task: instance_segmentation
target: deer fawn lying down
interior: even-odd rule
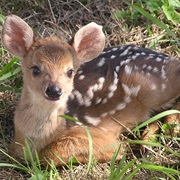
[[[4,23],[2,35],[2,40],[5,47],[12,54],[22,59],[22,67],[24,83],[20,100],[15,112],[15,134],[10,151],[14,156],[19,157],[23,156],[23,148],[25,139],[30,139],[30,147],[33,152],[36,150],[40,153],[41,158],[46,157],[54,160],[56,166],[62,165],[57,156],[61,157],[66,163],[71,156],[75,156],[80,162],[87,162],[89,150],[88,139],[86,132],[81,124],[87,125],[93,140],[93,156],[100,162],[108,161],[110,160],[115,147],[106,149],[113,144],[118,143],[118,134],[126,130],[124,127],[131,128],[141,122],[146,120],[150,115],[151,111],[165,107],[173,102],[180,94],[180,61],[163,54],[148,49],[137,47],[133,45],[127,45],[120,47],[113,47],[104,49],[105,37],[102,31],[102,27],[94,23],[91,23],[85,26],[78,31],[71,42],[67,43],[55,37],[49,37],[39,40],[35,40],[32,29],[21,19],[16,16],[12,15],[7,17]],[[63,113],[76,118],[82,123],[73,122],[62,118]]]

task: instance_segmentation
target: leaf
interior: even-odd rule
[[[178,7],[180,7],[180,1],[178,0],[168,0],[169,6]]]
[[[74,157],[70,157],[68,161],[68,163],[72,165],[73,164],[75,164],[79,163],[79,162],[76,157],[72,156]]]
[[[173,21],[175,23],[179,23],[180,21],[180,14],[176,11],[175,10],[172,6],[165,6],[163,5],[162,7],[163,11],[166,16],[168,20]]]

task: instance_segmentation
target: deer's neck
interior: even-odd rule
[[[60,131],[65,129],[66,124],[64,120],[59,115],[63,115],[66,107],[66,103],[67,99],[66,97],[62,97],[59,102],[49,102],[41,97],[33,95],[34,94],[30,92],[26,90],[28,89],[23,89],[22,96],[21,96],[19,104],[15,112],[15,125],[16,123],[15,131],[16,129],[20,130],[24,137],[27,137],[38,143],[41,142],[46,141],[51,141],[56,134]]]

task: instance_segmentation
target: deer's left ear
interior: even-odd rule
[[[79,64],[82,64],[93,59],[99,55],[103,50],[105,45],[105,36],[102,30],[102,26],[95,24],[97,23],[92,22],[78,30],[74,37],[73,47],[74,47],[77,53]]]

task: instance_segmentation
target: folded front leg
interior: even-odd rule
[[[64,165],[64,161],[66,163],[68,163],[70,157],[76,157],[79,162],[84,163],[88,162],[89,150],[89,140],[85,128],[80,126],[77,126],[70,128],[66,133],[54,142],[44,148],[40,153],[41,159],[46,159],[50,160],[50,159],[54,161],[55,166],[59,166]],[[118,138],[115,134],[105,129],[90,127],[88,129],[90,133],[92,138],[93,150],[93,157],[99,162],[106,162],[111,160],[114,151],[119,147],[119,143]],[[123,147],[120,151],[118,158],[120,158],[123,150]]]

